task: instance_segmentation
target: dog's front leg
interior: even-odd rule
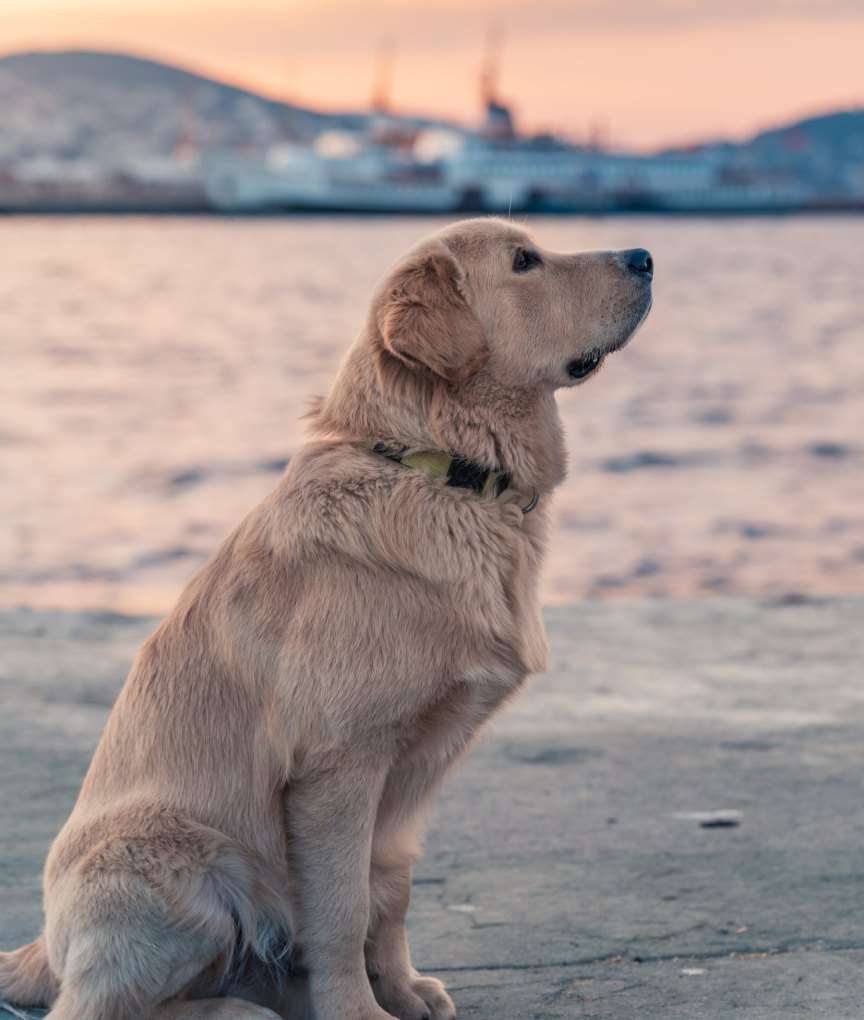
[[[386,853],[374,855],[370,879],[374,905],[366,949],[367,967],[376,997],[381,1004],[402,1020],[453,1020],[456,1015],[455,1007],[442,982],[435,978],[422,975],[412,965],[405,922],[410,901],[413,864],[413,854],[406,853],[401,859],[394,856],[392,846],[386,848]]]
[[[413,967],[405,923],[410,902],[413,865],[418,855],[426,818],[446,767],[448,755],[420,756],[400,761],[391,772],[383,793],[373,839],[370,879],[372,903],[366,950],[367,967],[376,997],[383,1006],[402,1020],[453,1020],[456,1014],[455,1007],[442,982],[422,975]]]
[[[324,769],[291,784],[286,796],[287,828],[298,946],[309,975],[309,992],[314,1020],[394,1020],[376,1002],[365,970],[364,943],[369,923],[369,875],[372,838],[377,808],[387,769],[346,755]]]

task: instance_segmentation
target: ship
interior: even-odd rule
[[[711,149],[646,156],[608,151],[596,145],[576,145],[549,135],[522,137],[517,130],[513,112],[497,90],[497,62],[494,52],[486,59],[481,77],[481,97],[484,115],[478,128],[420,122],[392,116],[381,80],[375,87],[372,116],[354,130],[325,130],[312,141],[289,141],[251,152],[210,152],[202,162],[201,173],[206,200],[212,209],[226,213],[316,212],[446,214],[602,213],[624,211],[689,212],[748,212],[807,208],[814,198],[800,182],[731,174],[724,155]]]

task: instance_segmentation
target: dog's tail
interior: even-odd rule
[[[12,952],[0,952],[0,1002],[6,1001],[19,1005],[30,1007],[46,1007],[52,1004],[59,991],[59,981],[50,969],[43,938],[41,935],[34,941]]]

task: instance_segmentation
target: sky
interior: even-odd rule
[[[322,109],[365,108],[370,104],[380,51],[390,52],[389,95],[393,110],[443,115],[468,123],[480,118],[480,71],[488,38],[498,36],[498,92],[513,108],[524,131],[552,130],[578,141],[595,136],[609,144],[641,150],[720,137],[741,138],[806,114],[864,105],[864,0],[654,0],[639,4],[599,0],[453,0],[257,0],[1,0],[3,6],[1,51],[71,48],[113,49],[162,59],[284,99]]]

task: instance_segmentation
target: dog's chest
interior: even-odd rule
[[[540,573],[545,552],[548,523],[545,511],[524,519],[522,527],[513,530],[506,547],[507,555],[499,560],[497,598],[501,607],[501,623],[494,627],[496,650],[508,664],[515,660],[525,674],[545,670],[548,651],[544,627],[541,616],[538,592]],[[499,662],[491,662],[487,665],[495,672]]]
[[[490,718],[523,684],[528,674],[523,669],[500,666],[460,678],[448,685],[438,700],[426,706],[412,718],[403,720],[398,733],[398,742],[409,758],[424,757],[433,759],[444,765],[467,748],[474,736]]]

